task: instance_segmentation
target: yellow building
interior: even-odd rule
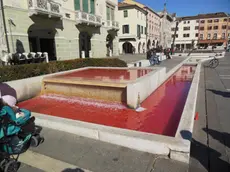
[[[230,37],[230,20],[229,16],[225,13],[224,12],[220,12],[218,13],[202,14],[198,15],[199,19],[198,18],[197,23],[199,23],[199,34],[198,45],[204,47],[215,45],[220,46],[226,46],[228,41],[228,37]]]

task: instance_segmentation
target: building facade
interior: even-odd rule
[[[161,26],[161,19],[158,13],[157,13],[153,10],[150,8],[146,6],[144,8],[147,12],[148,13],[147,16],[147,49],[150,49],[157,46],[158,45],[159,45],[160,38]]]
[[[198,40],[199,28],[199,24],[197,21],[197,17],[195,16],[186,16],[188,17],[184,17],[176,18],[176,19],[172,24],[171,32],[172,36],[172,40],[173,39],[175,32],[176,29],[176,32],[174,46],[177,50],[181,50],[190,49],[192,48],[192,46],[196,47]],[[178,21],[178,25],[176,28],[176,24]]]
[[[220,13],[199,14],[195,16],[190,16],[175,18],[177,19],[173,22],[171,30],[172,38],[174,37],[176,26],[177,21],[178,25],[175,37],[174,49],[175,47],[178,49],[182,50],[187,49],[191,49],[192,47],[192,41],[194,44],[194,48],[198,47],[199,48],[206,48],[206,47],[215,45],[217,46],[221,46],[225,47],[228,43],[230,38],[230,19],[229,15],[223,12],[218,12]]]
[[[230,22],[229,15],[225,14],[227,13],[220,12],[220,13],[200,14],[198,16],[199,19],[196,21],[199,22],[199,29],[198,46],[201,47],[205,47],[214,45],[221,46],[226,46],[228,42],[228,38],[230,31]]]
[[[10,52],[14,53],[15,52],[48,52],[49,58],[51,60],[64,60],[88,57],[102,57],[114,55],[118,55],[118,38],[117,33],[119,28],[119,24],[116,17],[118,12],[118,0],[48,0],[3,0],[6,23],[7,34],[9,41]]]
[[[161,16],[160,18],[159,14],[149,7],[136,1],[132,0],[125,0],[122,2],[129,4],[136,5],[143,9],[147,12],[147,45],[147,49],[149,49],[155,47],[159,44],[161,28]]]
[[[160,15],[161,19],[161,26],[160,31],[161,29],[160,36],[160,45],[164,48],[171,48],[172,37],[171,34],[171,28],[173,21],[173,17],[167,12],[166,7],[166,3],[163,11],[158,13]]]
[[[143,9],[136,5],[129,4],[123,3],[119,3],[118,7],[119,7],[118,15],[118,19],[120,23],[119,38],[119,50],[120,54],[133,53],[145,53],[146,51],[146,39],[147,41],[146,32],[146,18],[147,12]]]

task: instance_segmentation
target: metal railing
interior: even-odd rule
[[[102,25],[101,18],[100,16],[97,16],[93,14],[88,13],[81,11],[79,11],[79,10],[75,12],[76,20],[77,23],[84,23],[94,25],[100,26]]]
[[[62,17],[61,8],[61,4],[57,2],[54,0],[28,0],[28,5],[31,15],[39,13],[42,13],[58,17]]]
[[[119,29],[119,23],[117,21],[107,20],[107,27],[114,29]]]

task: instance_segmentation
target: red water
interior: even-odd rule
[[[114,82],[119,82],[123,80],[131,81],[141,77],[147,74],[152,71],[154,70],[150,69],[95,69],[91,68],[93,69],[87,69],[70,73],[57,76],[60,77],[71,77],[84,79],[97,80],[104,80]]]
[[[98,101],[73,97],[67,97],[55,95],[46,95],[34,98],[18,104],[18,106],[28,109],[32,111],[51,115],[94,123],[99,124],[121,128],[159,134],[170,136],[174,136],[178,126],[185,102],[190,88],[193,75],[195,70],[195,66],[183,66],[172,76],[154,92],[140,105],[147,110],[139,112],[126,108],[124,105],[114,103],[114,104]]]

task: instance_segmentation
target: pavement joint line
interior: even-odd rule
[[[20,155],[19,160],[19,161],[32,167],[34,167],[38,169],[42,170],[46,172],[61,172],[68,169],[74,170],[75,169],[83,170],[85,172],[93,172],[86,169],[83,169],[79,167],[72,164],[67,163],[41,154],[29,150],[25,153]]]
[[[221,79],[225,80],[229,80],[230,79],[230,75],[229,77],[221,77]]]

